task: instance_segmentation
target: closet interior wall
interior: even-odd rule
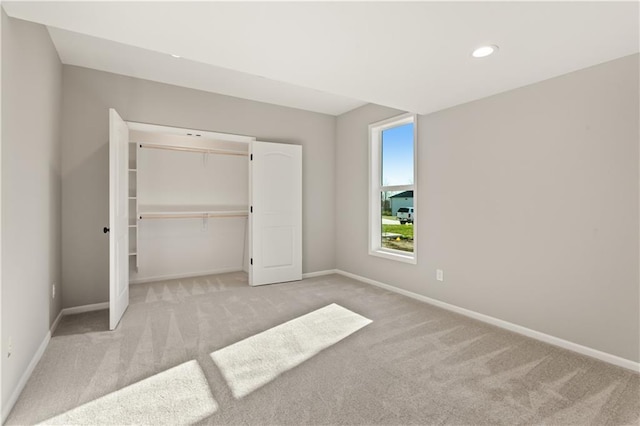
[[[130,282],[134,283],[243,270],[248,271],[248,228],[247,217],[249,192],[248,171],[248,155],[249,141],[231,141],[215,140],[202,136],[185,136],[130,129],[129,176],[130,223],[129,230],[130,252]]]

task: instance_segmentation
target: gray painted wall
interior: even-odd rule
[[[335,268],[334,243],[335,117],[189,89],[82,68],[65,65],[63,71],[62,171],[63,175],[63,255],[64,308],[108,301],[108,238],[101,231],[108,222],[108,108],[113,106],[125,120],[255,136],[260,140],[303,145],[303,273]]]
[[[7,407],[7,402],[61,309],[61,197],[59,125],[60,119],[62,66],[45,27],[10,18],[2,10],[2,173],[1,177],[2,215],[2,363],[2,408]],[[13,339],[14,348],[11,357],[7,357],[9,336]],[[54,281],[57,285],[56,299],[52,299],[51,286]]]
[[[640,361],[639,296],[639,163],[638,55],[634,55],[419,118],[418,188],[421,210],[417,212],[419,255],[417,266],[369,256],[367,250],[368,124],[401,113],[371,104],[340,116],[337,123],[336,178],[336,205],[339,212],[351,212],[336,222],[337,237],[336,254],[337,268],[514,323],[634,361]],[[435,281],[435,268],[444,269],[444,283]]]

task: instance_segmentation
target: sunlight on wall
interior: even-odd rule
[[[41,423],[48,425],[127,424],[193,424],[217,412],[218,405],[214,399],[207,381],[202,370],[196,360],[182,364],[94,400]]]
[[[212,353],[212,358],[222,373],[235,398],[241,398],[273,380],[280,374],[297,366],[372,322],[368,319],[336,304],[332,304],[277,326]]]

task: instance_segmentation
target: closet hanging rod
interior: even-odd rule
[[[145,219],[203,219],[207,218],[236,217],[247,217],[248,213],[213,214],[208,213],[201,214],[140,214],[138,218],[142,220]]]
[[[231,150],[216,149],[208,148],[200,148],[179,146],[169,145],[164,145],[144,143],[138,143],[141,148],[161,149],[178,151],[195,152],[210,154],[218,154],[227,155],[244,156],[248,156],[248,152],[235,151]]]

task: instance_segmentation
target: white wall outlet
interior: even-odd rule
[[[10,357],[13,351],[13,343],[11,335],[8,339],[8,346],[7,357]]]
[[[52,285],[52,298],[55,299],[56,288],[56,284],[54,282]]]
[[[443,282],[444,278],[443,277],[443,270],[441,269],[437,269],[436,272],[436,277],[437,281]]]

